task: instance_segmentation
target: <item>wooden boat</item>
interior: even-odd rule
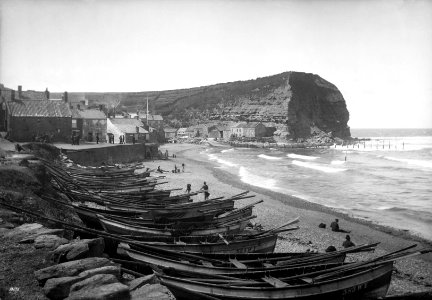
[[[344,272],[332,276],[328,276],[323,279],[311,280],[307,273],[303,276],[298,276],[292,280],[282,280],[270,276],[264,277],[261,282],[246,280],[232,278],[228,279],[216,279],[209,282],[209,280],[192,279],[175,277],[157,274],[162,284],[168,287],[173,293],[177,299],[200,299],[195,297],[196,293],[200,293],[222,299],[251,299],[255,300],[274,299],[284,300],[291,299],[375,299],[386,295],[390,282],[393,269],[393,262],[388,262],[371,267],[348,269]]]
[[[166,254],[146,249],[143,252],[135,249],[125,249],[126,254],[132,259],[146,264],[154,268],[164,270],[169,269],[178,275],[187,272],[189,277],[199,277],[203,274],[211,274],[228,275],[258,272],[265,272],[267,275],[278,270],[285,270],[290,268],[292,273],[296,275],[296,271],[302,273],[309,272],[306,267],[319,265],[328,268],[332,265],[335,266],[343,263],[347,253],[352,253],[375,247],[378,243],[363,245],[329,253],[313,253],[309,252],[299,253],[268,253],[234,254],[219,254],[210,255],[202,254],[191,257],[182,253],[174,254],[170,253]]]
[[[286,253],[279,253],[270,260],[260,259],[253,261],[249,260],[243,261],[233,258],[217,263],[208,261],[204,255],[202,259],[193,261],[182,257],[176,257],[158,254],[151,254],[146,251],[140,251],[133,249],[125,249],[125,251],[130,258],[136,261],[142,262],[157,270],[163,270],[168,269],[178,276],[182,276],[186,273],[188,277],[198,277],[211,274],[224,275],[242,274],[246,272],[256,272],[260,271],[266,273],[278,270],[284,270],[291,268],[303,272],[307,271],[307,266],[321,265],[325,265],[326,267],[339,265],[343,263],[345,259],[346,253],[342,252],[324,256],[311,254],[308,256],[301,257],[302,253],[296,253],[297,255]]]
[[[188,230],[185,226],[181,229],[167,228],[148,227],[130,224],[116,220],[107,216],[97,215],[101,224],[105,231],[116,234],[125,235],[127,234],[131,236],[152,236],[156,235],[161,236],[174,236],[188,234],[202,236],[220,234],[228,234],[241,232],[245,229],[251,219],[257,216],[252,216],[218,225],[198,228],[191,228]]]
[[[266,234],[256,237],[246,237],[227,242],[222,240],[216,242],[200,243],[175,243],[153,242],[145,242],[135,241],[133,245],[128,245],[135,249],[139,249],[139,245],[150,246],[156,247],[161,249],[179,252],[200,253],[244,253],[255,252],[260,253],[273,252],[277,241],[277,234]]]

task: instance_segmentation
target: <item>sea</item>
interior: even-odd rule
[[[225,171],[235,175],[244,183],[295,197],[329,207],[353,217],[368,220],[374,223],[407,231],[416,236],[432,241],[432,129],[351,129],[351,135],[360,139],[358,143],[348,145],[332,146],[328,148],[298,149],[270,148],[235,148],[223,149],[215,147],[202,152],[203,157]]]

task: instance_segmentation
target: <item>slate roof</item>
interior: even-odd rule
[[[42,100],[38,101],[26,100],[16,100],[14,101],[7,102],[8,110],[11,116],[18,117],[71,117],[72,115],[71,111],[68,106],[68,105],[61,101],[52,101]]]
[[[142,122],[136,119],[126,118],[111,118],[109,121],[121,131],[125,133],[136,133],[136,127],[139,127],[139,133],[147,133],[149,132],[140,126],[142,126]]]
[[[95,109],[81,110],[75,109],[71,112],[73,113],[73,118],[92,119],[106,119],[106,116],[104,112],[100,110]]]
[[[148,120],[151,121],[163,121],[163,117],[160,115],[155,115],[149,114],[148,116]],[[139,112],[139,116],[141,119],[145,119],[146,121],[147,117],[146,113]]]
[[[238,125],[234,127],[236,128],[254,128],[259,124],[261,123],[257,122],[251,122],[249,123],[241,123]]]

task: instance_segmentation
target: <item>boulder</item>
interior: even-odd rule
[[[59,247],[53,251],[49,255],[51,260],[58,263],[61,262],[74,260],[79,259],[86,257],[97,257],[102,256],[105,246],[103,238],[94,238],[96,239],[91,239],[75,240],[68,244]]]
[[[63,299],[69,296],[71,286],[74,284],[83,280],[84,279],[78,276],[67,276],[69,277],[52,278],[47,280],[43,288],[44,294],[50,299]]]
[[[147,284],[152,284],[161,283],[155,274],[151,274],[146,276],[137,278],[133,280],[129,283],[129,290],[132,291],[133,291]]]
[[[78,276],[82,278],[88,278],[98,274],[111,274],[117,277],[118,280],[122,279],[121,278],[121,267],[118,265],[110,265],[112,266],[108,266],[92,269],[81,272]]]
[[[110,283],[112,284],[103,285],[96,287],[92,289],[82,289],[76,292],[72,292],[66,300],[100,300],[119,299],[126,300],[130,299],[129,289],[126,285],[119,283]]]
[[[95,288],[100,286],[118,282],[118,281],[117,277],[111,274],[97,274],[86,279],[78,282],[74,284],[73,285],[70,289],[70,293],[71,293],[77,292],[84,289],[95,289]]]
[[[67,239],[59,237],[55,235],[40,235],[35,238],[34,242],[34,246],[36,249],[45,248],[50,249],[54,249],[61,245],[66,244],[69,242]]]
[[[43,227],[36,230],[29,235],[20,240],[19,243],[33,243],[36,238],[41,235],[55,235],[59,237],[63,237],[64,233],[64,229],[52,229]]]
[[[150,300],[168,300],[175,299],[175,298],[169,290],[164,286],[160,284],[147,284],[142,287],[135,290],[131,292],[131,300],[143,300],[141,299]]]
[[[63,263],[38,270],[34,272],[36,278],[40,284],[44,284],[48,279],[69,276],[75,276],[82,272],[86,270],[98,268],[106,266],[111,266],[115,264],[106,258],[101,258],[93,257],[80,260],[72,261]]]
[[[52,278],[47,280],[43,289],[46,296],[51,299],[63,299],[67,297],[70,293],[72,287],[76,284],[78,286],[74,289],[78,290],[85,286],[89,285],[87,281],[91,278],[94,286],[96,286],[96,283],[100,283],[99,285],[111,283],[118,282],[120,275],[120,266],[106,266],[108,267],[103,267],[89,270],[82,272],[77,276],[71,276],[56,278]],[[93,278],[97,275],[103,275],[106,277],[100,278]]]

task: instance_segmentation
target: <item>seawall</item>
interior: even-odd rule
[[[146,159],[154,159],[159,157],[158,144],[128,144],[106,147],[92,148],[76,150],[66,150],[64,149],[61,151],[69,157],[73,161],[78,164],[90,166],[99,166],[103,164],[126,163],[145,160]]]

